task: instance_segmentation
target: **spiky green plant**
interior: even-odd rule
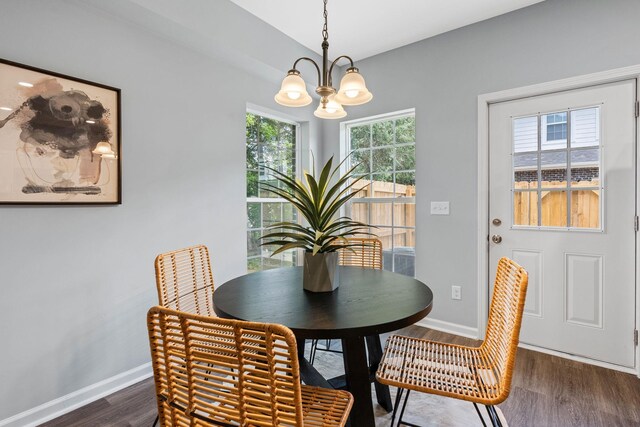
[[[282,188],[268,183],[262,184],[266,190],[291,203],[306,220],[309,226],[304,226],[295,222],[287,221],[275,223],[267,227],[270,231],[262,237],[262,246],[280,246],[273,253],[273,256],[283,251],[294,248],[301,248],[313,254],[331,252],[351,246],[345,238],[358,234],[370,235],[369,225],[344,216],[338,217],[339,210],[348,201],[358,193],[349,190],[363,178],[361,177],[348,182],[358,164],[351,168],[331,184],[346,158],[333,169],[333,155],[323,167],[319,177],[315,177],[315,170],[310,173],[304,172],[304,182],[299,179],[290,177],[270,167],[264,167],[271,172],[276,180],[282,184]]]

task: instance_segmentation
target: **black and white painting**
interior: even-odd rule
[[[120,93],[118,89],[7,61],[0,59],[0,203],[23,204],[117,204],[121,202],[120,165]]]

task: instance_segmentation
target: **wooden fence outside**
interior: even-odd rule
[[[352,219],[383,227],[371,230],[382,242],[384,248],[397,247],[406,246],[415,248],[415,203],[405,203],[401,201],[393,202],[379,202],[358,200],[362,198],[382,198],[415,197],[415,185],[395,184],[395,194],[393,184],[389,182],[361,180],[353,187],[355,191],[360,191],[359,195],[352,199],[351,212]],[[391,228],[393,217],[395,226],[401,226],[414,227],[413,229]],[[369,219],[369,209],[371,209],[371,215]]]
[[[571,227],[586,228],[600,228],[600,194],[599,190],[590,189],[582,190],[581,187],[600,187],[600,180],[571,182]],[[567,189],[567,181],[543,181],[541,195],[541,225],[553,227],[567,227],[567,191],[544,191],[555,189]],[[514,225],[538,226],[538,198],[537,191],[516,191],[520,190],[536,190],[538,182],[516,182],[514,196]]]

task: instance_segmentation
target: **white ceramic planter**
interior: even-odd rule
[[[309,252],[305,252],[303,266],[303,288],[308,291],[313,292],[332,292],[339,286],[338,267],[338,252],[319,253],[315,255]]]

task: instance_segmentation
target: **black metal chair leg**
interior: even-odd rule
[[[318,341],[317,339],[313,339],[311,342],[310,352],[309,359],[309,363],[313,365],[315,358]]]
[[[398,426],[402,425],[403,423],[402,419],[405,411],[408,400],[409,395],[411,390],[407,388],[406,393],[398,421]]]
[[[493,405],[486,405],[486,408],[493,426],[496,427],[503,427],[500,420],[498,415]]]
[[[155,427],[157,424],[159,420],[159,415],[157,415],[152,426],[153,427]]]
[[[399,405],[400,405],[401,399],[404,389],[400,388],[398,388],[395,400],[395,404],[393,410],[390,427],[393,427],[393,425],[395,418],[396,417]]]
[[[473,402],[473,404],[478,415],[481,420],[484,427],[488,427],[487,426],[483,417],[476,403],[477,402]]]

